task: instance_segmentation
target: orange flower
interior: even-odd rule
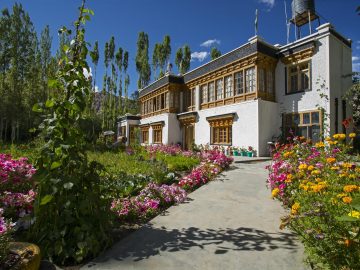
[[[343,189],[344,191],[345,192],[350,193],[354,191],[357,191],[359,189],[357,185],[346,185],[346,187],[345,185]]]
[[[337,160],[333,157],[329,157],[328,159],[327,157],[327,162],[332,164],[333,163],[337,162],[335,161]]]
[[[344,240],[344,244],[347,248],[348,247],[352,244],[352,240],[348,239],[346,239]]]
[[[345,204],[350,204],[352,202],[352,198],[350,197],[343,197],[342,200]]]

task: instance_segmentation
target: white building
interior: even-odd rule
[[[119,133],[124,134],[125,130],[120,132],[121,126],[126,126],[127,135],[132,127],[139,126],[141,131],[141,142],[145,144],[180,144],[187,149],[192,143],[242,147],[253,146],[259,156],[268,155],[268,142],[281,135],[287,136],[291,128],[297,135],[302,135],[315,141],[319,140],[328,128],[330,133],[345,132],[342,126],[342,120],[351,115],[342,97],[346,90],[351,86],[352,58],[351,42],[336,31],[331,24],[327,23],[316,28],[316,32],[283,46],[269,44],[256,35],[249,42],[181,76],[167,75],[156,81],[140,91],[141,116],[136,119],[123,118],[119,125]]]

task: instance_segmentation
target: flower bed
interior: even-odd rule
[[[32,177],[36,171],[34,167],[30,164],[26,158],[21,158],[17,160],[12,159],[11,155],[4,154],[0,154],[0,265],[5,260],[8,253],[8,244],[10,240],[10,233],[12,228],[16,225],[20,225],[23,218],[31,214],[33,208],[33,204],[36,194],[32,189],[33,181]]]
[[[118,217],[123,220],[133,221],[139,219],[149,218],[157,213],[162,209],[171,205],[180,203],[184,201],[186,197],[186,190],[192,190],[206,183],[212,179],[223,170],[229,166],[234,159],[227,157],[221,152],[217,150],[209,150],[207,151],[202,151],[196,155],[202,159],[201,164],[193,169],[189,174],[179,180],[178,185],[174,184],[170,186],[165,184],[161,186],[154,183],[151,183],[142,190],[139,195],[134,197],[121,199],[114,199],[112,203],[111,210],[116,213]],[[182,154],[190,156],[193,156],[197,154],[186,152],[181,152],[178,147],[169,146],[150,146],[146,149],[155,155],[158,151],[161,153],[165,153],[171,155],[177,155]]]
[[[348,154],[351,149],[350,144],[346,144],[346,136],[342,134],[337,134],[332,137],[313,145],[302,138],[295,138],[286,145],[276,145],[273,157],[273,161],[269,168],[268,184],[272,191],[272,197],[281,201],[285,207],[290,208],[289,215],[282,219],[281,228],[287,226],[299,235],[305,246],[309,261],[314,267],[330,269],[360,269],[360,187],[359,183],[360,175],[359,158]],[[355,134],[350,134],[351,141]]]

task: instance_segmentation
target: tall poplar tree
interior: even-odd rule
[[[151,75],[151,70],[149,62],[149,54],[148,56],[149,42],[148,35],[144,32],[140,32],[138,36],[137,47],[137,52],[135,61],[136,63],[136,69],[139,75],[138,84],[138,88],[143,88],[147,86],[150,81]]]

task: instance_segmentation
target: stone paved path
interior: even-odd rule
[[[186,270],[199,269],[230,269],[292,270],[305,269],[303,262],[303,250],[301,245],[291,233],[279,230],[279,218],[284,213],[279,203],[270,199],[270,191],[266,189],[265,182],[267,171],[263,168],[267,165],[266,161],[249,164],[234,164],[231,169],[222,174],[218,179],[202,187],[191,194],[188,203],[169,208],[165,215],[159,216],[143,227],[116,244],[108,251],[93,262],[86,265],[81,269],[157,269],[161,270],[176,269]]]

